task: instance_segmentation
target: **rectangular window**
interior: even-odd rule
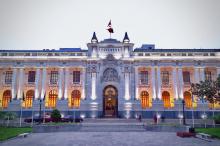
[[[140,74],[140,84],[148,84],[148,71],[141,71]]]
[[[186,71],[184,71],[183,74],[183,78],[184,84],[190,84],[190,72]]]
[[[73,83],[80,83],[80,71],[73,71]]]
[[[205,74],[205,80],[211,81],[212,79],[212,75],[210,71],[206,71]]]
[[[58,71],[51,71],[50,82],[50,84],[57,84],[58,80]]]
[[[5,78],[5,84],[11,84],[12,82],[12,73],[13,75],[12,71],[6,71]]]
[[[169,72],[167,71],[162,71],[162,84],[164,85],[168,85],[169,83]]]
[[[35,81],[35,73],[37,72],[33,71],[29,71],[28,74],[28,83],[34,83]]]

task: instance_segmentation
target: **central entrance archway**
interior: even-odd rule
[[[118,113],[118,92],[116,87],[111,85],[109,85],[105,87],[103,91],[103,111],[104,117],[117,117]]]

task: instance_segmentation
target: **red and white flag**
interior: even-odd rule
[[[107,29],[109,32],[110,33],[114,33],[114,31],[111,24],[111,19],[108,24]]]

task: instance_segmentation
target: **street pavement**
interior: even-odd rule
[[[0,146],[220,146],[220,140],[214,139],[210,142],[206,141],[196,138],[181,138],[176,136],[176,133],[170,132],[59,132],[55,133],[32,133],[25,138],[14,138],[0,143]]]

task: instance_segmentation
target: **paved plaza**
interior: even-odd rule
[[[35,133],[31,134],[26,138],[16,138],[0,143],[0,146],[165,146],[220,146],[220,140],[215,139],[210,142],[206,141],[196,138],[181,138],[176,136],[176,133],[166,132],[59,132],[57,133]]]

